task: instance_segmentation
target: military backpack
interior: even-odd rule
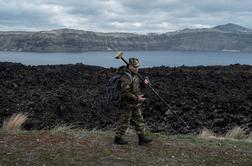
[[[127,75],[130,79],[130,83],[132,83],[132,77],[130,73],[124,72],[126,73],[123,73],[117,74],[113,76],[109,79],[107,87],[108,95],[108,103],[109,105],[118,106],[121,100],[121,93],[120,80],[122,75]]]

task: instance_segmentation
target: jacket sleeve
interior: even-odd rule
[[[121,81],[121,94],[122,98],[124,98],[130,101],[138,101],[138,96],[135,95],[130,92],[130,86],[131,82],[130,78],[126,75],[122,75],[120,79]]]
[[[141,80],[139,81],[140,89],[143,89],[147,87],[147,85]]]

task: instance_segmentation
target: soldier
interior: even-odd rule
[[[139,145],[143,145],[151,142],[152,140],[144,136],[145,131],[144,126],[144,121],[140,107],[142,102],[147,99],[142,95],[141,96],[140,87],[140,82],[139,78],[136,73],[138,73],[139,65],[140,67],[139,60],[136,58],[130,58],[129,60],[129,64],[127,67],[123,66],[118,69],[118,71],[121,75],[120,80],[121,95],[121,99],[119,108],[121,113],[117,128],[116,129],[116,135],[114,141],[115,144],[118,144],[123,145],[129,143],[121,137],[124,136],[127,129],[128,129],[130,122],[134,125],[136,132],[138,135],[139,141]],[[144,84],[149,84],[148,80],[145,79]]]

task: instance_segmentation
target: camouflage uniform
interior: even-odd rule
[[[121,88],[121,94],[120,113],[121,113],[120,117],[116,131],[116,136],[118,137],[122,137],[125,133],[129,126],[130,122],[134,125],[137,134],[140,135],[144,135],[144,120],[140,109],[141,105],[139,101],[138,102],[138,97],[140,94],[140,81],[138,76],[134,73],[130,72],[127,68],[127,67],[124,66],[119,68],[119,73],[123,74],[122,75],[120,79],[122,81],[120,82]],[[126,73],[125,75],[126,72],[132,76],[132,80]]]

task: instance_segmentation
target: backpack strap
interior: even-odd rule
[[[123,72],[125,73],[121,73],[127,75],[130,79],[130,85],[133,81],[132,75],[128,72]]]

